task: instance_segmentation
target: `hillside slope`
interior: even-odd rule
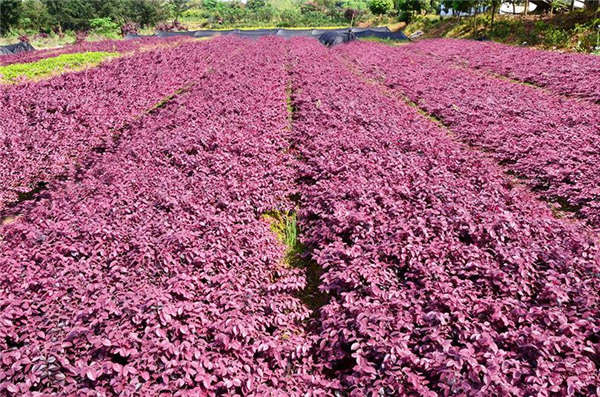
[[[600,12],[577,11],[576,12],[551,16],[508,16],[496,15],[494,27],[490,29],[490,14],[480,15],[476,17],[454,17],[442,19],[438,16],[419,16],[410,24],[406,27],[405,32],[409,34],[419,30],[424,31],[424,36],[429,38],[438,37],[481,39],[488,39],[509,44],[522,45],[528,45],[543,48],[582,52],[600,52]]]

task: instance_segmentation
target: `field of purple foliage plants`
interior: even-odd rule
[[[430,40],[402,46],[358,41],[328,49],[310,38],[252,40],[228,36],[205,41],[104,42],[1,59],[0,64],[31,61],[68,52],[108,50],[124,54],[91,69],[0,87],[0,396],[215,396],[600,396],[600,150],[599,57],[560,54],[468,41]]]

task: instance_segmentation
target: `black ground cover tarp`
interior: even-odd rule
[[[20,42],[18,43],[5,46],[0,46],[0,55],[4,55],[15,54],[28,51],[32,51],[36,49],[29,43],[27,42]]]
[[[313,37],[321,33],[318,33],[313,29],[279,29],[276,34],[276,35],[284,38],[301,37]]]
[[[365,30],[357,32],[355,34],[357,38],[368,37],[374,37],[382,39],[397,40],[399,41],[404,40],[408,40],[408,38],[402,31],[392,32],[388,30],[387,32],[378,30],[370,29],[365,29]]]
[[[322,33],[319,37],[319,41],[326,46],[329,47],[351,41],[356,39],[356,34],[350,30],[345,32],[341,32],[333,31]]]
[[[352,40],[355,38],[374,37],[382,39],[397,40],[408,40],[407,36],[401,31],[392,32],[386,27],[374,27],[372,28],[352,28],[330,29],[267,29],[245,30],[241,29],[223,30],[203,30],[179,32],[159,32],[154,36],[163,37],[185,36],[196,37],[209,37],[217,35],[227,35],[234,34],[243,37],[252,38],[256,38],[273,35],[285,38],[300,37],[313,37],[318,39],[323,43],[327,45],[333,45]],[[125,36],[129,39],[152,36],[130,35]]]
[[[229,33],[230,34],[234,34],[242,37],[253,38],[257,38],[265,36],[272,36],[276,35],[278,29],[262,29],[258,30],[235,30]]]
[[[401,31],[396,32],[392,32],[386,27],[376,27],[372,28],[353,28],[331,29],[267,29],[245,30],[238,29],[226,30],[205,30],[174,32],[167,32],[161,31],[153,35],[146,35],[130,34],[126,35],[125,39],[133,39],[145,37],[173,37],[178,36],[201,37],[210,37],[218,35],[227,35],[234,34],[242,37],[251,38],[257,38],[265,36],[277,36],[285,38],[300,37],[313,37],[318,39],[324,44],[329,46],[353,40],[356,38],[371,37],[393,40],[408,40],[407,36]],[[18,43],[5,46],[0,46],[0,55],[11,54],[35,50],[29,43],[23,42]]]

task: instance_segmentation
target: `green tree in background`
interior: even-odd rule
[[[371,0],[369,3],[369,8],[373,14],[378,15],[382,15],[387,13],[393,9],[394,5],[392,1],[393,0]]]
[[[424,11],[428,11],[430,7],[430,3],[429,0],[396,0],[397,4],[396,9],[399,11],[400,19],[405,21],[410,22],[414,14],[418,14]]]
[[[118,23],[122,22],[124,19],[124,15],[126,12],[128,1],[120,0],[87,0],[92,9],[94,14],[94,18],[110,18],[113,22]]]
[[[246,3],[246,8],[250,13],[249,17],[256,21],[263,22],[267,22],[272,21],[276,14],[276,11],[271,4],[264,0],[248,0]]]
[[[480,5],[481,1],[475,1],[453,0],[442,0],[442,7],[446,10],[452,10],[452,12],[457,14],[470,12],[471,9]]]
[[[44,3],[40,0],[24,0],[22,3],[21,13],[18,26],[21,28],[38,32],[50,32],[52,24],[52,19]]]
[[[15,26],[19,20],[20,15],[21,11],[21,0],[0,0],[0,34],[5,34],[10,31],[11,27]]]
[[[214,10],[217,6],[218,2],[219,4],[218,0],[203,0],[202,3],[202,7],[209,10]]]
[[[495,16],[499,9],[501,5],[501,0],[488,0],[491,12],[491,16],[490,29],[493,29],[494,27]]]
[[[142,27],[155,25],[159,22],[167,19],[169,12],[163,1],[157,0],[129,0],[127,6],[126,14],[129,20],[137,23]]]
[[[49,13],[52,17],[54,22],[57,26],[59,31],[66,29],[81,30],[88,28],[90,19],[94,18],[94,10],[92,4],[86,0],[44,0],[44,1]]]
[[[268,3],[264,0],[248,0],[246,3],[246,7],[251,10],[254,11],[256,11],[260,9],[265,7],[267,4]]]
[[[183,13],[185,11],[186,11],[191,8],[191,5],[189,0],[169,0],[168,3],[171,8],[174,19],[173,23],[176,23]]]
[[[119,25],[115,23],[108,17],[102,18],[94,18],[89,21],[92,32],[98,34],[103,35],[107,37],[111,36],[116,37],[119,29]]]

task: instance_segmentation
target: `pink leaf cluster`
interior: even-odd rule
[[[587,54],[562,53],[505,45],[500,43],[450,39],[434,39],[432,40],[422,40],[415,43],[413,47],[430,54],[442,57],[444,59],[466,64],[471,67],[481,69],[546,88],[554,93],[582,98],[596,102],[600,102],[600,56]]]
[[[519,189],[510,189],[501,170],[487,158],[448,137],[446,132],[397,99],[384,96],[376,86],[363,83],[327,50],[308,40],[292,46],[295,116],[293,131],[303,160],[301,218],[306,242],[314,251],[313,256],[324,270],[320,288],[332,298],[321,310],[317,356],[326,365],[325,374],[340,382],[340,387],[354,395],[550,395],[554,393],[596,395],[600,381],[598,367],[600,318],[598,310],[599,262],[597,242],[581,229],[555,220],[546,206]],[[376,59],[368,44],[349,45],[342,51]]]
[[[543,198],[556,202],[564,210],[573,211],[595,229],[600,227],[600,174],[597,169],[600,162],[600,107],[595,104],[566,98],[534,88],[484,75],[454,66],[446,60],[424,54],[410,46],[395,48],[387,46],[356,43],[339,49],[339,53],[353,60],[370,77],[381,81],[388,87],[405,96],[427,112],[441,120],[461,140],[486,151],[511,172],[522,179]]]
[[[196,396],[214,395],[301,396],[598,395],[600,380],[600,259],[597,237],[584,227],[554,218],[547,206],[525,190],[511,185],[502,171],[488,156],[470,149],[413,108],[356,75],[355,68],[367,65],[361,54],[379,54],[377,44],[353,45],[331,51],[309,38],[286,40],[272,37],[253,40],[227,37],[141,54],[113,70],[109,64],[89,74],[89,87],[80,76],[21,86],[2,97],[5,104],[25,100],[23,107],[12,105],[10,115],[27,123],[34,138],[29,148],[23,131],[15,153],[35,153],[42,168],[21,154],[26,179],[42,172],[54,177],[43,195],[16,206],[20,216],[0,227],[0,395],[157,395]],[[262,215],[271,210],[297,211],[303,259],[312,264],[306,268],[283,264],[284,250]],[[79,95],[96,97],[98,114],[83,106],[69,110],[63,101],[81,102],[65,88],[77,89],[75,83],[85,85]],[[142,112],[163,89],[187,87],[152,112]],[[43,135],[53,151],[70,158],[59,171],[53,158],[43,163]],[[33,101],[34,88],[49,94],[56,83],[56,99]],[[320,307],[310,300],[315,286],[328,300]],[[47,123],[48,108],[61,115]],[[111,139],[114,126],[123,126],[117,139]],[[36,125],[45,123],[46,135]]]
[[[268,393],[284,389],[293,394],[320,380],[309,371],[309,346],[302,325],[310,313],[293,294],[305,283],[302,270],[281,267],[283,249],[259,214],[286,204],[293,174],[284,152],[288,144],[282,135],[288,124],[285,102],[286,75],[282,42],[255,43],[225,38],[213,44],[178,47],[180,54],[189,58],[184,74],[196,85],[157,111],[143,118],[112,148],[91,164],[82,179],[70,179],[52,189],[16,222],[3,227],[0,285],[0,390],[23,394],[31,391],[62,394],[185,395]]]
[[[195,57],[186,53],[189,44],[177,49],[162,49],[143,52],[133,57],[118,58],[92,69],[74,73],[69,73],[44,81],[4,86],[0,92],[0,107],[4,116],[0,130],[0,209],[13,202],[22,194],[32,190],[41,182],[51,183],[54,179],[77,175],[90,157],[109,149],[127,125],[144,112],[178,89],[182,88],[190,81],[189,70],[203,70],[206,53],[202,51],[203,46],[196,46]]]

